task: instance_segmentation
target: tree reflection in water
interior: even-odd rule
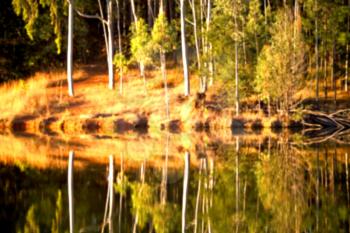
[[[0,170],[1,174],[1,191],[6,198],[2,207],[8,212],[0,214],[1,226],[9,232],[102,232],[192,232],[196,233],[213,232],[349,232],[350,213],[349,174],[349,147],[333,143],[329,144],[305,145],[294,143],[290,137],[274,138],[270,137],[248,142],[244,137],[236,136],[228,143],[198,144],[196,153],[179,149],[183,159],[178,167],[173,167],[174,155],[169,149],[172,142],[169,133],[164,138],[163,152],[159,164],[155,165],[143,158],[135,168],[135,163],[130,167],[126,166],[126,157],[122,150],[117,157],[110,156],[105,165],[81,169],[73,168],[73,160],[80,160],[71,153],[68,159],[68,170],[38,170],[27,167],[19,169],[14,166],[2,166]],[[9,225],[8,219],[12,220],[13,225]],[[108,166],[108,180],[105,172]]]

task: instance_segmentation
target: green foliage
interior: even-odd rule
[[[132,56],[131,60],[133,61],[142,62],[146,65],[151,63],[152,47],[150,42],[151,38],[148,31],[148,27],[144,20],[145,19],[139,18],[137,22],[132,24],[131,27],[131,31],[130,48]]]
[[[123,72],[123,74],[127,72],[128,68],[128,61],[126,57],[125,57],[123,53],[118,53],[120,52],[116,53],[115,54],[113,59],[113,63],[118,70]]]
[[[175,27],[171,24],[169,24],[167,19],[163,11],[161,11],[156,19],[153,27],[151,37],[152,35],[152,42],[153,48],[159,51],[166,52],[168,52],[174,49],[175,45],[176,36],[176,32]]]
[[[155,191],[151,185],[144,183],[133,183],[135,184],[131,184],[132,193],[131,200],[132,198],[133,211],[134,215],[138,215],[138,225],[142,230],[151,217],[151,214],[152,208],[155,202]]]
[[[260,10],[261,7],[260,0],[251,0],[249,3],[249,12],[247,18],[247,32],[252,35],[250,36],[254,39],[250,41],[256,41],[256,45],[253,45],[258,47],[258,36],[260,37],[263,32],[263,16]],[[258,52],[260,51],[255,51]]]
[[[304,77],[305,69],[305,61],[304,63],[306,48],[301,33],[296,30],[290,11],[286,9],[277,13],[276,20],[271,29],[272,38],[271,39],[271,45],[265,45],[258,59],[258,63],[256,69],[257,78],[256,81],[256,90],[264,97],[270,97],[275,100],[283,102],[284,110],[288,110],[293,101],[291,97],[302,88],[305,81]]]
[[[38,0],[12,0],[12,4],[15,12],[19,17],[21,15],[26,24],[25,27],[27,33],[30,39],[33,40],[35,35],[39,35],[42,33],[41,26],[46,24],[42,24],[40,27],[36,27],[36,22],[39,17],[40,8],[44,8],[48,7],[50,14],[50,22],[53,27],[53,31],[56,37],[55,42],[57,49],[57,53],[60,54],[61,52],[61,43],[62,39],[61,24],[63,15],[62,14],[64,2],[63,0],[54,1],[44,0],[36,1]]]

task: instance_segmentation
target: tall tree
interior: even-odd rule
[[[180,14],[181,34],[181,38],[182,58],[183,67],[184,81],[184,95],[186,96],[190,95],[190,84],[188,66],[188,59],[187,48],[186,37],[186,33],[185,26],[186,28],[185,21],[185,9],[186,11],[185,4],[185,0],[180,0]]]
[[[68,17],[68,35],[67,58],[67,72],[68,90],[69,96],[73,96],[74,95],[73,82],[73,28],[74,22],[73,24],[74,16],[74,9],[73,11],[74,5],[74,0],[70,0],[69,4]]]
[[[160,58],[161,70],[164,86],[165,93],[166,115],[168,121],[169,119],[169,98],[167,82],[166,67],[166,58],[165,54],[171,50],[173,46],[175,38],[174,37],[174,32],[168,22],[164,11],[162,1],[161,1],[159,14],[154,24],[152,32],[152,42],[154,47],[159,53]]]

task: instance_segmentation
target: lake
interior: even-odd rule
[[[192,232],[284,232],[350,232],[350,177],[349,173],[350,141],[345,133],[338,137],[306,137],[301,134],[287,131],[275,132],[194,132],[190,134],[173,134],[162,131],[152,134],[94,135],[57,135],[47,136],[43,135],[7,133],[0,135],[0,226],[1,232]]]

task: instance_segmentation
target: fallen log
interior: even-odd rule
[[[319,112],[307,110],[303,110],[302,112],[303,124],[308,127],[329,128],[333,128],[342,130],[345,129],[349,129],[350,127],[350,119],[346,117],[342,117],[344,116],[348,116],[348,114],[345,115],[340,113],[343,113],[348,110],[346,110],[338,111],[334,113],[330,114]]]

